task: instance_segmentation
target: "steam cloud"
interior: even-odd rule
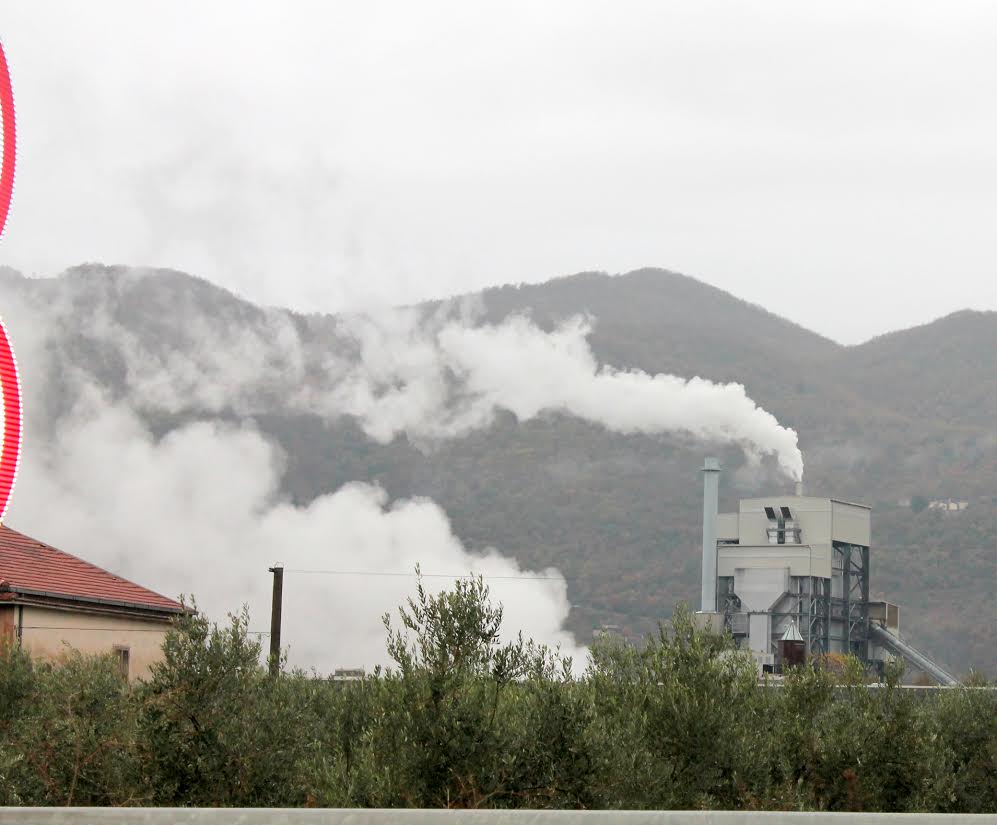
[[[403,433],[415,438],[451,438],[489,425],[498,409],[511,412],[522,422],[548,412],[564,412],[623,434],[685,432],[699,438],[742,445],[751,459],[774,453],[782,469],[795,480],[802,478],[803,462],[795,431],[781,426],[774,416],[754,404],[741,384],[718,384],[697,377],[687,380],[675,376],[599,366],[586,339],[592,328],[588,318],[573,317],[548,334],[524,317],[513,317],[498,325],[470,326],[465,319],[424,322],[414,313],[392,313],[384,316],[353,318],[344,330],[360,347],[359,356],[329,393],[307,405],[358,417],[369,436],[384,443]]]
[[[407,575],[420,563],[430,591],[450,585],[449,575],[483,574],[505,610],[505,629],[557,647],[583,664],[585,652],[563,627],[570,608],[565,580],[556,570],[527,571],[494,548],[468,550],[454,534],[446,514],[430,499],[390,500],[382,488],[357,481],[298,508],[281,497],[282,454],[249,423],[236,426],[206,420],[176,428],[157,441],[142,415],[152,412],[240,410],[265,402],[269,380],[277,396],[302,377],[307,354],[286,314],[255,312],[238,320],[210,313],[194,316],[175,304],[164,322],[175,345],[158,347],[156,294],[143,296],[141,330],[121,321],[121,308],[130,304],[131,277],[120,283],[33,282],[9,275],[0,279],[0,302],[18,353],[26,395],[26,432],[24,460],[8,524],[167,595],[194,594],[200,609],[216,620],[247,603],[253,629],[265,632],[271,591],[267,568],[279,560],[286,566],[284,628],[291,663],[325,672],[337,667],[371,666],[385,661],[383,614],[392,611],[414,592],[414,578]],[[186,310],[207,312],[197,301]],[[333,575],[297,571],[342,571]],[[358,571],[390,575],[346,575]]]
[[[796,434],[750,400],[743,386],[600,366],[587,341],[592,321],[576,316],[548,333],[524,317],[512,317],[497,325],[479,325],[470,304],[446,304],[434,313],[394,309],[366,315],[301,318],[279,310],[261,310],[230,299],[216,313],[208,304],[219,299],[210,292],[159,291],[163,276],[133,271],[112,279],[62,279],[78,293],[33,307],[52,324],[92,342],[103,360],[114,365],[121,399],[138,410],[149,412],[235,412],[246,415],[282,408],[334,417],[354,416],[370,438],[384,443],[404,434],[417,443],[452,438],[489,426],[499,410],[511,411],[522,422],[550,412],[574,415],[622,434],[684,432],[699,438],[740,445],[751,460],[773,454],[784,472],[795,480],[802,478],[803,462]],[[141,304],[141,316],[124,316],[119,307]]]
[[[404,576],[356,576],[296,572],[316,570],[410,572],[418,562],[427,575],[482,573],[505,608],[505,633],[523,632],[584,662],[584,653],[561,627],[569,609],[565,580],[554,570],[526,571],[494,549],[470,554],[453,533],[444,511],[426,498],[391,502],[380,487],[355,482],[299,508],[280,500],[280,455],[254,430],[200,422],[174,431],[156,443],[134,413],[89,392],[49,449],[32,443],[18,491],[14,526],[165,594],[195,593],[199,607],[215,619],[248,603],[253,630],[267,630],[270,584],[267,568],[279,559],[288,570],[285,579],[284,642],[289,644],[291,663],[325,672],[337,667],[369,666],[385,662],[384,631],[380,618],[414,592],[414,579]],[[430,590],[450,584],[445,578],[427,578]]]
[[[589,320],[575,317],[548,333],[521,316],[496,325],[477,325],[467,306],[448,306],[431,315],[405,310],[358,316],[304,318],[276,310],[260,310],[181,276],[131,271],[45,281],[0,277],[0,301],[19,355],[28,397],[25,463],[11,510],[11,525],[169,595],[192,592],[213,618],[248,602],[255,629],[268,616],[269,580],[265,569],[279,559],[290,570],[409,572],[417,562],[427,574],[484,573],[506,609],[506,626],[583,659],[585,655],[563,627],[570,607],[565,582],[555,569],[531,573],[493,549],[472,552],[461,545],[441,508],[425,498],[390,502],[383,489],[357,481],[298,508],[280,498],[281,454],[248,423],[233,427],[213,421],[185,425],[156,440],[147,424],[150,414],[186,412],[203,415],[290,410],[356,418],[370,437],[384,443],[402,434],[417,442],[452,438],[489,425],[500,409],[524,421],[549,412],[575,415],[621,433],[676,431],[742,445],[752,459],[772,453],[786,472],[798,479],[803,467],[795,435],[749,399],[742,386],[600,367],[588,346]],[[403,601],[415,584],[409,577],[287,573],[285,625],[293,663],[320,669],[378,663],[384,659],[382,615]],[[433,578],[429,587],[444,587],[447,581]]]

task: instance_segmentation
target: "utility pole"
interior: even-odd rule
[[[271,676],[275,677],[279,674],[281,643],[282,591],[284,569],[282,564],[278,563],[273,567],[269,568],[269,572],[273,573],[272,610],[271,617],[269,671]]]

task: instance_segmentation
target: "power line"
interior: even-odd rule
[[[100,631],[113,632],[146,632],[163,633],[168,632],[168,628],[115,628],[93,627],[53,626],[43,626],[21,625],[19,629],[28,630],[26,629],[51,630],[66,630],[92,632]]]
[[[127,628],[105,627],[84,627],[62,626],[45,626],[21,625],[20,630],[64,630],[78,632],[103,632],[124,633],[141,632],[166,633],[170,631],[170,628]],[[250,635],[270,635],[270,631],[248,631],[247,629],[246,633]]]
[[[462,579],[477,578],[479,574],[468,573],[464,574],[426,573],[385,571],[328,570],[324,569],[307,569],[285,568],[286,573],[300,573],[332,575],[383,577],[409,577]],[[490,580],[510,580],[561,581],[569,577],[562,576],[497,575],[480,574],[482,578]]]

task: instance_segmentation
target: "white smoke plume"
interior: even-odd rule
[[[77,295],[58,292],[44,297],[24,291],[24,281],[0,282],[0,301],[18,356],[26,398],[24,460],[6,523],[13,527],[171,597],[194,595],[200,609],[216,620],[248,604],[253,630],[267,630],[271,580],[266,568],[279,561],[285,565],[284,638],[292,664],[325,672],[337,667],[371,666],[385,661],[383,613],[392,612],[415,590],[414,565],[420,564],[430,591],[450,586],[454,575],[482,574],[505,611],[504,631],[550,644],[584,664],[585,652],[564,628],[570,607],[565,580],[555,569],[528,571],[493,548],[465,549],[440,507],[427,499],[389,501],[385,490],[359,480],[298,507],[281,496],[282,454],[249,423],[235,426],[204,420],[174,429],[157,441],[142,418],[141,412],[241,408],[259,402],[269,380],[280,390],[287,377],[287,360],[274,354],[295,330],[282,313],[256,313],[253,324],[222,318],[178,325],[167,316],[164,323],[183,332],[175,350],[153,348],[154,328],[141,335],[115,319],[115,306],[128,300],[115,290],[81,306]],[[113,400],[88,368],[71,358],[83,329],[103,368],[124,369],[126,393]],[[51,414],[51,396],[56,387],[71,400],[70,407]],[[295,336],[283,354],[299,359],[302,346]]]
[[[355,417],[371,438],[385,442],[403,434],[416,442],[431,442],[487,427],[500,409],[526,420],[549,412],[575,415],[621,433],[681,432],[743,446],[751,459],[773,454],[787,473],[798,478],[803,466],[795,435],[749,399],[742,386],[600,367],[588,344],[589,320],[572,318],[548,333],[521,316],[493,325],[476,323],[463,306],[447,306],[434,313],[394,310],[367,316],[301,318],[279,310],[262,310],[179,275],[131,270],[44,281],[0,277],[0,303],[17,351],[28,396],[24,468],[11,506],[9,524],[167,594],[192,593],[213,618],[248,602],[256,629],[268,618],[269,566],[279,559],[290,570],[337,570],[340,574],[287,573],[285,619],[292,663],[319,668],[372,664],[384,660],[382,614],[402,602],[415,583],[405,575],[352,576],[351,572],[409,573],[417,562],[427,574],[485,573],[506,609],[506,627],[584,657],[564,627],[569,609],[564,579],[554,570],[527,572],[494,549],[465,549],[440,508],[429,500],[388,501],[385,492],[360,480],[298,508],[280,498],[281,454],[249,424],[191,423],[156,441],[145,423],[149,413],[235,413],[237,417],[280,410]],[[447,580],[432,578],[426,583],[442,587]]]
[[[683,432],[709,441],[741,444],[751,460],[772,453],[783,470],[796,481],[802,478],[803,462],[795,431],[785,427],[748,397],[743,384],[719,384],[706,380],[600,366],[587,341],[592,325],[587,318],[573,317],[548,333],[520,315],[496,325],[471,326],[463,319],[421,319],[416,312],[394,312],[378,317],[356,317],[343,324],[344,331],[359,345],[359,355],[338,379],[336,385],[321,396],[309,395],[307,406],[357,417],[370,437],[385,442],[403,433],[418,439],[452,438],[489,425],[499,409],[511,412],[522,422],[551,412],[567,413],[623,434]]]
[[[158,289],[157,274],[132,271],[125,276],[69,283],[77,290],[103,289],[105,294],[52,301],[31,307],[62,330],[79,328],[81,336],[108,346],[120,361],[126,401],[140,411],[231,411],[247,415],[281,408],[333,417],[355,416],[369,437],[384,443],[404,434],[417,443],[457,437],[491,424],[497,411],[506,409],[523,422],[549,412],[573,415],[623,434],[679,432],[715,442],[739,444],[752,461],[773,454],[784,472],[796,481],[802,478],[803,462],[796,434],[751,400],[743,385],[600,366],[587,341],[593,321],[579,317],[568,319],[548,333],[524,317],[513,316],[496,325],[479,325],[468,305],[455,302],[430,313],[412,309],[304,320],[279,310],[261,310],[229,298],[217,314],[197,301],[218,300],[209,287],[198,292]],[[141,304],[140,323],[120,311],[120,306]]]
[[[370,666],[386,661],[382,617],[414,593],[415,578],[405,575],[421,564],[428,590],[438,590],[453,583],[439,574],[484,574],[495,599],[505,607],[504,633],[524,635],[555,646],[584,664],[585,654],[563,627],[569,608],[565,581],[556,570],[526,571],[494,549],[472,554],[454,534],[443,510],[427,499],[389,502],[382,488],[362,483],[349,484],[302,507],[291,506],[279,496],[280,456],[255,430],[201,422],[174,431],[156,443],[132,411],[107,403],[96,393],[87,393],[52,444],[30,444],[9,522],[13,527],[168,595],[195,594],[200,609],[217,619],[247,603],[253,630],[267,630],[271,581],[267,569],[279,560],[285,567],[283,638],[292,664],[327,672],[336,667]]]

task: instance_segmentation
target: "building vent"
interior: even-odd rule
[[[801,544],[801,531],[796,520],[793,516],[791,509],[787,506],[780,506],[778,514],[773,506],[765,506],[764,510],[767,518],[772,524],[767,530],[768,539],[770,544]]]

